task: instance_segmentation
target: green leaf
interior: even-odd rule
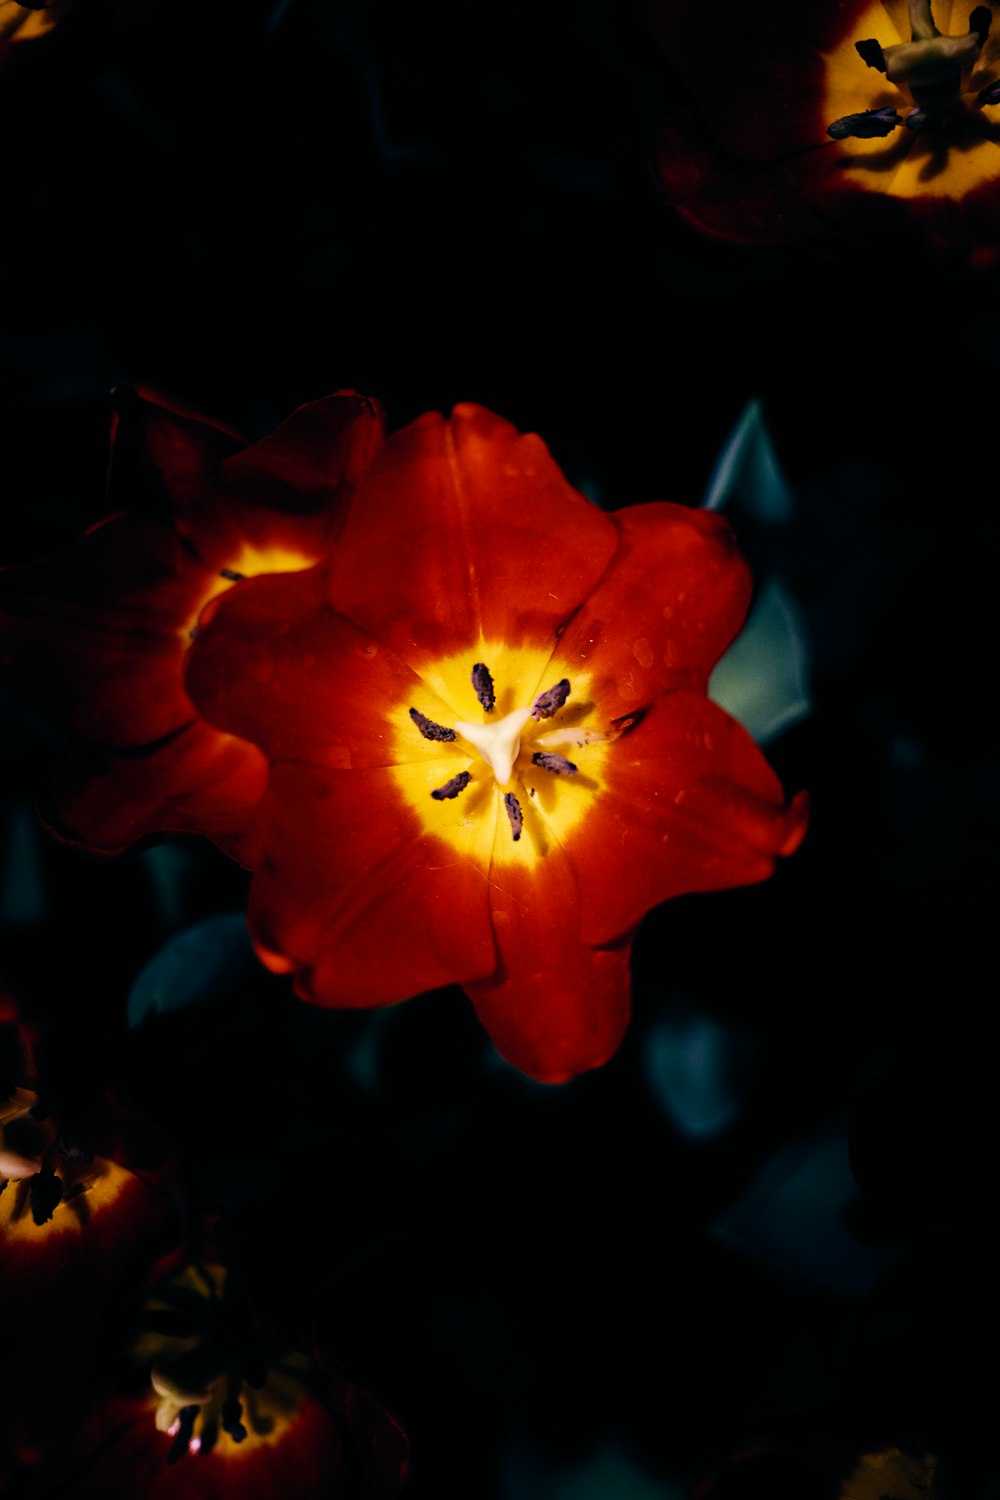
[[[127,1008],[128,1025],[134,1029],[148,1016],[213,1002],[230,993],[255,966],[255,957],[243,913],[224,913],[197,924],[172,937],[140,972],[130,991]]]

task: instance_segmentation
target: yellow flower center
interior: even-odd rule
[[[215,1454],[227,1460],[243,1460],[261,1447],[281,1442],[300,1413],[312,1367],[305,1357],[291,1350],[274,1355],[240,1299],[227,1290],[227,1271],[221,1266],[209,1264],[189,1267],[146,1306],[146,1329],[133,1350],[137,1363],[152,1364],[150,1377],[155,1399],[155,1426],[174,1440],[169,1455],[171,1463],[187,1455]]]
[[[0,1101],[0,1242],[35,1244],[52,1237],[79,1235],[86,1223],[118,1198],[132,1181],[131,1174],[111,1161],[75,1149],[60,1137],[52,1116],[42,1108],[34,1091],[16,1087],[6,1100]]]
[[[552,673],[549,650],[506,647],[503,642],[479,640],[475,648],[420,669],[425,691],[394,705],[388,715],[392,728],[393,778],[407,806],[417,815],[423,831],[440,839],[450,850],[488,869],[492,860],[534,866],[553,845],[570,841],[604,787],[607,756],[614,740],[636,721],[601,724],[588,692],[590,677],[582,673],[571,682]]]
[[[961,16],[969,30],[953,37],[938,30],[929,0],[910,0],[887,4],[873,0],[864,9],[851,36],[825,57],[826,88],[823,113],[832,121],[827,132],[842,145],[841,166],[849,179],[880,193],[903,198],[931,195],[959,199],[1000,172],[1000,119],[994,121],[988,111],[1000,101],[999,73],[992,63],[1000,45],[991,34],[992,10],[984,4]],[[948,0],[936,0],[936,9],[945,26],[957,12]],[[908,40],[887,41],[887,10],[896,22],[898,35]]]

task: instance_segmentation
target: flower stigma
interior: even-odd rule
[[[520,753],[521,731],[533,714],[533,706],[513,710],[494,725],[479,725],[466,721],[456,721],[455,729],[476,748],[482,758],[492,770],[501,789],[509,785],[514,765]]]

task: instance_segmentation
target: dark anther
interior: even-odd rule
[[[178,1415],[178,1428],[167,1456],[168,1463],[175,1464],[187,1453],[189,1444],[192,1436],[195,1422],[200,1409],[196,1403],[181,1409]]]
[[[32,1214],[35,1224],[41,1226],[50,1220],[63,1195],[63,1183],[57,1175],[49,1170],[44,1169],[31,1178],[30,1198]]]
[[[219,570],[220,576],[232,582],[242,581],[245,577],[244,573],[228,568],[223,568]]]
[[[918,108],[913,110],[906,116],[905,123],[908,130],[915,131],[921,130],[926,126],[933,123],[934,118],[928,111]]]
[[[564,705],[570,695],[570,685],[569,680],[564,678],[536,698],[532,711],[532,718],[539,720],[543,718],[549,718]]]
[[[977,6],[972,12],[969,19],[969,32],[978,34],[980,47],[984,46],[990,33],[992,18],[991,9],[987,6]]]
[[[453,742],[456,738],[456,732],[452,729],[440,725],[431,720],[411,706],[409,710],[409,715],[423,737],[431,741],[446,742]]]
[[[8,1185],[9,1179],[0,1178],[0,1194],[2,1194],[5,1190]]]
[[[980,103],[986,105],[995,105],[1000,103],[1000,79],[992,84],[982,89],[977,96]]]
[[[827,134],[835,139],[840,140],[850,137],[868,139],[888,136],[902,121],[897,111],[889,106],[879,109],[865,111],[840,118],[828,127]]]
[[[247,1430],[242,1421],[242,1406],[239,1400],[230,1399],[223,1402],[221,1414],[221,1425],[224,1431],[237,1443],[242,1442],[247,1436]]]
[[[512,792],[506,792],[504,796],[504,805],[511,826],[512,838],[515,842],[520,839],[523,826],[523,814],[517,798]]]
[[[576,764],[557,754],[549,752],[535,752],[532,758],[534,764],[555,775],[574,775],[578,769]]]
[[[471,773],[464,771],[454,776],[441,787],[431,791],[431,797],[435,800],[441,801],[455,799],[468,785],[472,779]]]
[[[189,628],[189,639],[193,641],[198,638],[199,633],[199,627],[197,624]]]
[[[493,679],[486,665],[482,663],[476,663],[472,669],[471,680],[478,700],[485,712],[492,712],[495,706],[495,695]]]
[[[855,49],[867,66],[884,74],[887,70],[886,64],[881,45],[875,38],[855,42]]]

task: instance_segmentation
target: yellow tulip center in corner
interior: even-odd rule
[[[841,43],[825,56],[823,113],[840,154],[839,164],[848,183],[895,198],[940,197],[959,200],[1000,173],[1000,92],[1000,33],[990,6],[978,6],[971,13],[946,0],[893,0],[886,4],[870,0]],[[951,25],[969,27],[957,35],[948,35]]]

